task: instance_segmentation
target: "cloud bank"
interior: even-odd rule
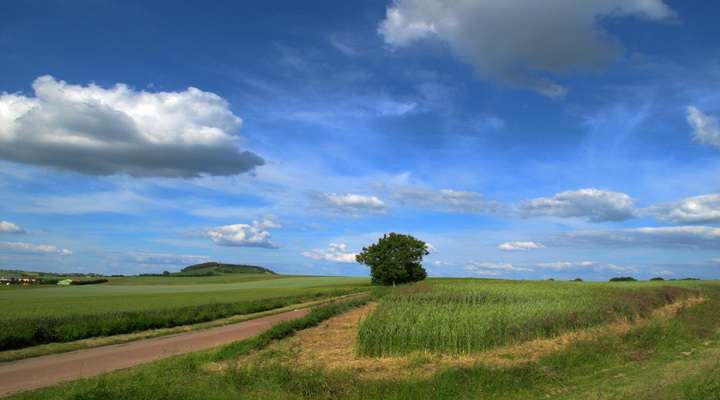
[[[537,242],[531,241],[515,241],[511,242],[506,242],[498,245],[499,250],[510,251],[525,251],[539,249],[546,247],[542,244]]]
[[[343,243],[331,243],[327,249],[314,249],[310,251],[303,252],[302,255],[316,260],[322,260],[340,263],[355,263],[357,253],[349,252],[347,249],[347,245]]]
[[[72,255],[72,251],[51,245],[37,244],[21,242],[0,242],[0,251],[4,250],[13,253],[25,253],[43,255],[54,255],[67,256]]]
[[[720,228],[701,226],[677,226],[675,227],[649,227],[602,231],[586,231],[572,232],[559,235],[554,244],[559,245],[599,245],[664,247],[673,246],[709,249],[720,249]]]
[[[392,199],[405,206],[441,211],[452,212],[483,213],[490,213],[498,211],[500,207],[498,203],[486,200],[482,194],[474,192],[445,189],[436,190],[424,187],[408,186],[395,189],[392,195]]]
[[[649,213],[653,215],[660,220],[676,224],[686,224],[715,223],[720,222],[720,194],[711,194],[687,198],[673,203],[653,206],[649,208]]]
[[[0,234],[13,234],[24,233],[25,231],[17,225],[13,223],[6,221],[4,221],[0,220]]]
[[[30,97],[19,94],[0,94],[0,159],[27,164],[55,167],[90,175],[128,174],[134,176],[193,177],[204,174],[213,175],[234,175],[250,171],[265,162],[259,155],[238,149],[238,137],[232,134],[241,127],[241,119],[233,114],[225,100],[217,95],[191,87],[181,92],[152,92],[137,91],[121,83],[107,89],[93,84],[85,86],[68,84],[49,76],[42,76],[33,81],[34,96]]]
[[[333,209],[335,212],[349,214],[356,216],[368,213],[383,213],[388,210],[384,202],[376,196],[369,196],[350,193],[346,194],[324,193],[319,196],[320,202],[326,207]]]
[[[720,125],[718,122],[717,118],[704,113],[695,107],[690,105],[687,110],[687,121],[693,129],[693,137],[695,141],[718,148],[720,148]]]
[[[559,193],[551,197],[533,199],[522,202],[519,207],[521,215],[528,217],[544,216],[559,217],[574,217],[585,218],[591,222],[622,221],[636,217],[633,199],[623,193],[607,191],[591,188],[573,191],[567,191]]]
[[[254,221],[250,224],[236,224],[221,226],[209,229],[204,234],[210,238],[212,242],[219,246],[236,247],[278,248],[278,246],[270,241],[271,237],[270,229],[280,228],[281,226],[269,219],[259,221]]]
[[[599,20],[623,17],[635,17],[658,22],[673,17],[674,13],[662,0],[551,0],[547,1],[511,0],[444,1],[440,0],[397,0],[387,9],[385,19],[379,24],[378,31],[388,46],[395,48],[406,46],[418,41],[436,38],[447,44],[455,55],[473,66],[481,77],[495,79],[516,86],[536,91],[550,97],[563,97],[568,89],[547,78],[542,74],[556,74],[574,70],[596,70],[604,67],[620,53],[618,46],[607,35],[599,25]]]

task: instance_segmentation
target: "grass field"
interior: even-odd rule
[[[263,311],[313,299],[350,293],[368,287],[368,280],[361,278],[327,277],[303,277],[237,274],[224,277],[204,277],[172,278],[154,277],[116,278],[107,284],[86,286],[50,287],[32,287],[0,291],[0,350],[15,349],[38,344],[69,341],[96,336],[104,336],[202,322],[234,315]]]
[[[418,331],[417,340],[432,348],[430,352],[374,358],[350,351],[355,359],[364,360],[360,370],[349,362],[331,368],[319,354],[308,354],[311,364],[300,362],[303,346],[280,346],[295,330],[316,326],[322,336],[325,319],[366,303],[367,299],[319,307],[306,317],[278,326],[264,335],[212,351],[190,354],[94,378],[18,395],[18,399],[428,399],[684,399],[695,400],[720,399],[720,282],[627,283],[615,284],[540,282],[511,282],[476,280],[432,280],[427,283],[375,292],[376,310],[354,329],[361,330],[376,324],[399,324],[399,332]],[[529,360],[510,358],[501,362],[481,356],[512,342],[522,350],[531,338],[556,335],[567,330],[581,332],[586,326],[607,327],[631,316],[636,321],[624,323],[626,329],[575,337]],[[453,336],[473,327],[481,331],[478,348],[468,352],[451,341],[437,341],[442,335]],[[392,354],[412,352],[416,344],[409,341],[409,346],[373,336],[367,336],[378,342]],[[506,327],[525,327],[532,334],[513,336],[513,329],[498,329],[491,333],[482,326],[500,321]],[[650,311],[668,303],[683,304],[672,313],[657,314]],[[460,350],[465,358],[463,364],[440,364],[447,356],[451,361]],[[447,324],[438,328],[427,324],[426,320]],[[703,301],[681,303],[681,299],[690,297]],[[502,311],[488,312],[484,307]],[[441,313],[436,317],[425,313]]]

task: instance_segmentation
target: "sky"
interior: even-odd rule
[[[155,273],[209,260],[262,265],[287,274],[366,275],[369,269],[353,261],[356,253],[389,231],[410,234],[430,244],[432,253],[423,261],[429,275],[522,279],[607,279],[614,276],[720,279],[720,47],[719,4],[697,0],[509,0],[261,1],[119,1],[49,0],[41,2],[4,2],[0,7],[0,268],[115,274]]]

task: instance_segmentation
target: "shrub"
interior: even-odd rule
[[[649,280],[651,281],[664,281],[665,279],[661,277],[654,277]]]
[[[632,277],[614,277],[609,280],[611,282],[635,282],[638,280]]]
[[[71,285],[86,285],[99,284],[108,282],[108,279],[101,278],[101,279],[81,280],[72,280]]]

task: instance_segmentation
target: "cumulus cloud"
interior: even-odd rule
[[[387,9],[385,19],[379,24],[378,32],[391,48],[407,46],[414,42],[430,38],[436,38],[446,43],[455,55],[472,65],[481,77],[497,79],[503,82],[536,91],[550,97],[563,97],[568,89],[543,76],[543,74],[556,74],[574,70],[596,70],[605,66],[619,54],[618,46],[607,35],[599,25],[599,20],[622,17],[636,17],[657,22],[673,17],[675,13],[661,0],[552,0],[548,1],[512,0],[445,1],[441,0],[396,0]]]
[[[510,251],[524,251],[545,248],[543,244],[537,242],[531,241],[514,241],[510,242],[506,242],[498,245],[499,250]]]
[[[25,231],[17,225],[13,223],[6,221],[4,221],[0,220],[0,234],[11,234],[24,233]]]
[[[404,206],[451,212],[484,213],[490,213],[498,211],[500,207],[498,203],[486,200],[482,194],[476,192],[462,191],[447,189],[436,190],[428,188],[411,186],[396,188],[392,194],[392,199]]]
[[[481,276],[498,276],[510,272],[529,272],[533,271],[532,269],[518,266],[508,263],[480,262],[470,262],[465,265],[464,269],[466,272]]]
[[[282,227],[268,218],[261,221],[254,221],[250,224],[236,224],[221,226],[209,229],[205,233],[215,244],[220,246],[237,247],[278,248],[278,246],[270,241],[272,235],[268,230]]]
[[[194,177],[204,174],[215,175],[233,175],[249,171],[265,162],[256,154],[238,149],[238,137],[232,134],[241,126],[241,119],[232,113],[226,101],[218,95],[191,87],[181,92],[153,92],[137,91],[121,83],[107,89],[93,84],[85,86],[68,84],[49,76],[41,76],[33,82],[34,96],[0,93],[0,158],[14,162],[55,167],[92,175],[128,174],[134,176]]]
[[[653,206],[649,208],[649,213],[661,220],[675,224],[687,224],[710,223],[720,222],[720,194],[711,194],[687,198],[673,203]]]
[[[314,249],[310,251],[303,252],[302,255],[313,259],[341,263],[355,263],[357,253],[351,252],[347,250],[347,245],[343,243],[331,243],[327,249]]]
[[[720,148],[720,125],[715,117],[706,114],[693,106],[689,106],[687,109],[687,120],[694,132],[694,140],[700,143]]]
[[[4,250],[13,253],[24,253],[46,255],[56,255],[67,256],[72,255],[72,251],[51,245],[37,244],[21,242],[0,242],[0,251]]]
[[[677,226],[675,227],[649,227],[602,231],[585,231],[566,233],[559,236],[555,241],[557,245],[604,245],[627,246],[642,246],[661,247],[674,246],[709,249],[720,249],[720,228],[701,226]]]
[[[526,217],[545,216],[562,217],[581,217],[593,222],[614,221],[621,221],[636,217],[636,211],[633,200],[627,194],[589,188],[572,191],[565,191],[548,198],[538,198],[525,201],[520,204],[520,213]]]
[[[324,206],[332,208],[336,212],[349,214],[356,216],[367,213],[383,213],[388,210],[384,202],[376,196],[369,196],[350,193],[346,194],[324,193],[318,196],[320,201]]]

